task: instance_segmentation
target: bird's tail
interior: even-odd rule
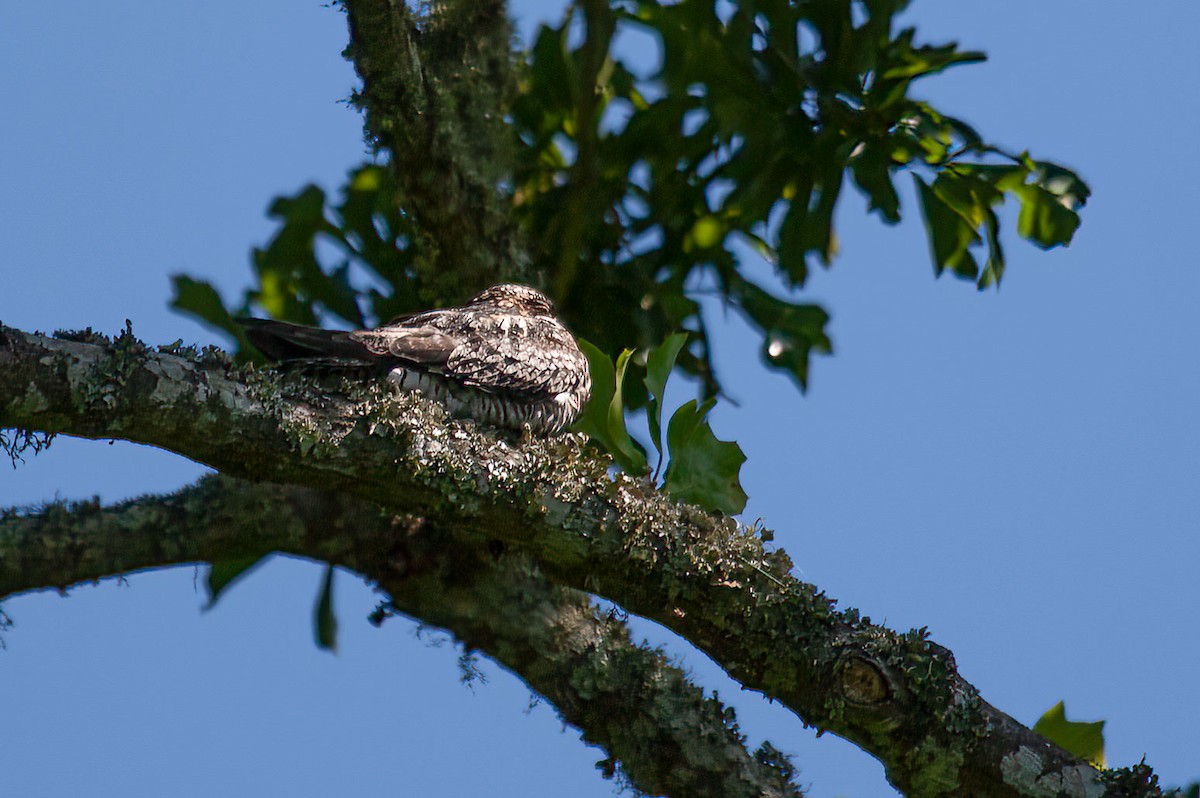
[[[278,321],[252,318],[239,318],[238,322],[245,328],[247,338],[256,348],[270,359],[280,361],[316,361],[325,360],[359,362],[369,362],[375,359],[363,345],[350,339],[346,332],[330,330]]]

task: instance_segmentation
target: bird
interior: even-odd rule
[[[556,316],[553,304],[545,294],[527,285],[506,283],[486,289],[460,306],[425,311],[400,317],[373,329],[342,331],[256,318],[239,319],[251,344],[270,359],[285,363],[315,366],[330,370],[373,371],[404,390],[415,390],[444,405],[453,415],[469,417],[499,427],[519,430],[527,425],[533,434],[554,435],[572,425],[591,396],[590,364],[573,336]]]

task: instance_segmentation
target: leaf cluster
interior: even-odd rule
[[[274,198],[267,215],[279,221],[279,229],[266,246],[252,249],[253,287],[245,291],[238,305],[228,306],[210,283],[184,275],[174,276],[172,307],[189,314],[230,335],[239,343],[239,358],[257,357],[234,318],[258,311],[277,319],[305,324],[330,323],[358,327],[372,326],[423,308],[423,284],[420,273],[420,248],[413,246],[414,232],[411,219],[397,203],[395,181],[389,168],[368,164],[352,171],[338,201],[331,201],[323,189],[310,184],[293,195]]]
[[[706,419],[717,401],[711,397],[701,402],[691,399],[675,410],[667,423],[665,447],[662,423],[667,381],[687,341],[687,334],[675,333],[645,355],[643,383],[648,395],[646,415],[650,441],[657,453],[658,462],[650,479],[656,483],[665,461],[666,467],[662,487],[677,499],[730,515],[740,513],[748,500],[739,480],[740,469],[746,458],[738,443],[718,440]],[[627,472],[636,475],[647,475],[650,471],[645,449],[633,438],[628,430],[623,396],[626,372],[634,352],[625,349],[617,359],[615,367],[609,357],[585,339],[581,345],[589,361],[594,389],[593,398],[576,424],[576,429],[586,433],[613,455],[614,461]]]
[[[986,142],[973,128],[912,95],[913,83],[953,67],[984,60],[981,53],[918,43],[915,30],[897,26],[904,0],[749,0],[741,2],[624,0],[576,3],[560,24],[539,30],[511,116],[521,143],[513,197],[519,217],[531,234],[537,273],[544,274],[578,330],[606,352],[649,349],[677,328],[692,331],[695,353],[684,353],[679,365],[700,378],[707,394],[720,389],[708,352],[708,327],[696,295],[708,291],[739,312],[761,334],[763,362],[806,387],[812,354],[831,351],[825,309],[780,297],[804,286],[813,263],[829,266],[838,250],[834,211],[847,184],[865,194],[869,209],[890,225],[902,219],[897,172],[910,171],[918,182],[935,267],[978,282],[980,288],[998,283],[1005,267],[995,206],[1011,195],[1022,204],[1017,233],[1044,248],[1069,243],[1089,189],[1072,172],[1057,165],[1006,152]],[[749,267],[761,256],[774,267],[775,283],[755,279]],[[969,249],[986,238],[988,261],[980,268]]]
[[[830,265],[838,249],[834,212],[847,184],[865,195],[869,209],[890,225],[902,219],[897,173],[912,172],[936,270],[973,280],[982,288],[999,283],[1005,264],[996,206],[1010,196],[1020,204],[1017,233],[1044,248],[1069,243],[1089,192],[1082,180],[1065,168],[993,146],[965,122],[947,115],[911,94],[916,81],[985,57],[952,44],[920,44],[914,30],[897,23],[907,0],[748,0],[735,5],[704,0],[577,0],[557,25],[542,26],[527,52],[513,52],[512,96],[495,98],[514,146],[494,146],[492,152],[512,154],[495,187],[531,263],[513,265],[513,274],[529,274],[553,295],[572,330],[606,352],[647,352],[681,329],[691,336],[675,365],[697,378],[704,398],[722,387],[712,365],[704,293],[739,312],[760,335],[762,361],[806,387],[813,354],[832,351],[825,308],[792,299],[815,264]],[[186,276],[176,277],[174,306],[243,340],[231,316],[255,310],[291,321],[370,324],[461,296],[439,296],[436,275],[455,270],[418,224],[422,199],[396,170],[413,159],[382,151],[386,163],[355,168],[336,200],[314,185],[275,200],[269,212],[281,225],[269,244],[253,252],[254,285],[230,310],[210,285]],[[625,407],[642,409],[650,399],[643,383],[634,383],[622,394]],[[764,280],[755,265],[763,257],[774,267],[774,280]]]

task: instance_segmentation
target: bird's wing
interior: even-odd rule
[[[586,362],[570,334],[552,319],[505,316],[501,314],[481,317],[475,322],[476,329],[450,355],[443,369],[444,373],[462,382],[487,391],[551,396],[578,388],[576,377],[580,372],[580,364],[586,374]]]
[[[461,342],[440,330],[430,327],[389,326],[377,329],[346,332],[270,320],[246,318],[238,320],[246,329],[247,337],[255,347],[272,359],[284,361],[300,359],[331,358],[366,362],[400,360],[405,364],[434,369],[442,366]]]
[[[461,343],[459,339],[433,327],[388,326],[373,330],[366,330],[349,333],[348,337],[376,357],[398,359],[407,364],[438,370],[443,366]]]

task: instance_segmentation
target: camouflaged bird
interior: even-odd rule
[[[405,389],[416,390],[446,406],[451,413],[518,430],[526,424],[537,434],[555,434],[573,423],[590,397],[591,383],[588,362],[570,333],[555,316],[550,299],[532,287],[503,283],[483,291],[460,307],[431,310],[403,317],[372,330],[334,331],[270,320],[240,319],[252,344],[271,359],[332,369],[374,367],[387,373],[387,379]]]

